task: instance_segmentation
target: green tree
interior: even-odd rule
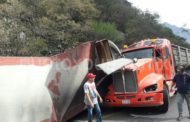
[[[48,49],[48,45],[46,44],[45,40],[38,38],[36,40],[32,40],[29,44],[26,50],[24,47],[25,50],[29,51],[28,54],[37,56],[48,55],[49,53]]]
[[[6,0],[0,0],[0,4],[6,3],[8,1]]]
[[[108,39],[112,40],[118,42],[116,41],[124,40],[124,34],[118,31],[116,25],[113,23],[106,22],[108,23],[102,22],[94,22],[92,26],[92,30],[94,37],[94,39],[98,40],[101,39],[105,38]]]

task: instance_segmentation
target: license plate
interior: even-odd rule
[[[130,104],[130,100],[122,100],[122,104]]]

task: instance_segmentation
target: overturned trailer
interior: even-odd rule
[[[65,52],[54,56],[48,57],[0,57],[0,88],[1,108],[0,112],[2,116],[1,116],[0,120],[5,121],[26,122],[62,122],[66,121],[70,119],[85,109],[85,106],[83,102],[84,95],[83,90],[83,85],[86,79],[84,78],[89,71],[97,74],[96,82],[97,87],[102,95],[107,94],[107,89],[104,89],[112,82],[105,82],[110,80],[109,74],[132,62],[132,60],[128,59],[122,58],[121,53],[117,46],[112,42],[108,40],[102,40],[94,42],[94,41],[83,43],[75,47],[76,48],[66,50]],[[110,69],[106,74],[98,68],[108,68]]]

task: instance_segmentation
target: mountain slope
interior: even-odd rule
[[[175,34],[186,39],[187,42],[190,43],[190,29],[184,29],[180,27],[178,27],[174,25],[172,25],[168,23],[163,23],[164,26],[170,28],[173,32]]]

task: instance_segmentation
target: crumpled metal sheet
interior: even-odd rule
[[[104,63],[96,65],[96,67],[100,68],[105,73],[108,75],[120,69],[126,65],[127,65],[133,62],[131,59],[123,58],[119,58],[121,59],[118,59]]]

